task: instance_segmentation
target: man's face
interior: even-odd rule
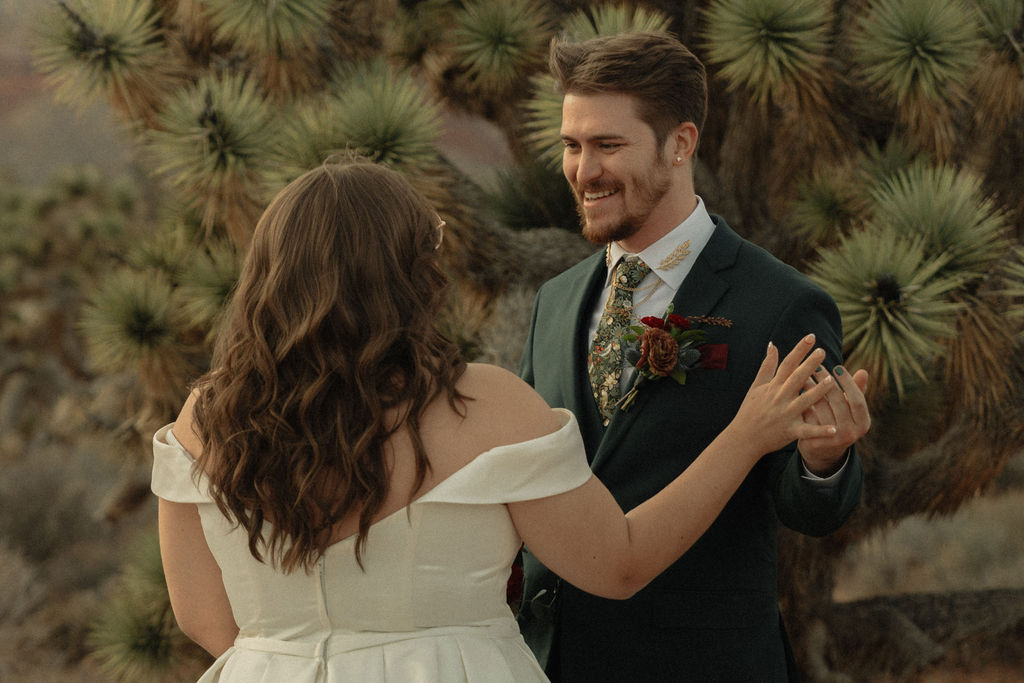
[[[564,97],[561,136],[564,144],[563,171],[575,195],[584,238],[596,244],[625,240],[642,231],[657,216],[671,185],[671,163],[658,147],[653,130],[636,115],[636,105],[633,96],[617,93],[602,94],[568,94]]]

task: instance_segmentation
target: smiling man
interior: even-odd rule
[[[520,372],[552,405],[576,412],[592,467],[626,511],[653,494],[682,472],[734,416],[770,342],[785,350],[810,331],[828,354],[827,367],[842,375],[840,318],[832,298],[799,273],[737,235],[721,217],[709,213],[694,188],[692,165],[706,113],[707,92],[704,66],[686,47],[667,34],[636,33],[574,43],[554,41],[549,65],[563,95],[563,170],[576,198],[584,237],[605,248],[543,285],[538,293]],[[866,432],[870,418],[850,406],[862,406],[865,375],[857,373],[856,396],[838,394],[826,412],[805,419],[837,424],[836,436],[797,444],[763,458],[707,533],[680,560],[628,601],[595,598],[559,580],[526,551],[524,601],[520,619],[524,634],[554,681],[785,681],[797,675],[777,605],[776,540],[778,521],[800,532],[821,537],[838,529],[860,501],[862,470],[852,444]],[[686,371],[685,381],[646,381],[623,403],[639,373],[627,333],[646,316],[667,320],[668,309],[679,326],[710,322],[707,347]]]

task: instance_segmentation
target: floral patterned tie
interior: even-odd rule
[[[623,351],[621,345],[622,336],[627,332],[632,316],[633,292],[651,269],[637,257],[631,257],[618,262],[612,282],[612,289],[599,322],[588,358],[588,371],[594,396],[606,427],[614,413],[621,393],[620,383],[623,367]]]

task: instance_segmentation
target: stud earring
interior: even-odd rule
[[[678,163],[682,161],[681,157],[677,156],[676,155],[675,161]]]

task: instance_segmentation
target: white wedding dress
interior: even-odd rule
[[[511,562],[522,544],[504,503],[551,496],[580,486],[591,476],[576,422],[570,411],[560,410],[566,422],[558,431],[543,437],[486,451],[409,505],[372,525],[361,570],[355,561],[352,536],[331,546],[310,575],[300,569],[287,575],[252,558],[244,531],[231,525],[207,495],[207,479],[192,483],[192,459],[165,426],[154,435],[153,493],[167,500],[197,504],[207,542],[223,573],[223,580],[240,632],[233,646],[217,659],[199,682],[268,683],[342,682],[443,683],[465,681],[484,683],[521,683],[547,680],[519,633],[505,597]]]

